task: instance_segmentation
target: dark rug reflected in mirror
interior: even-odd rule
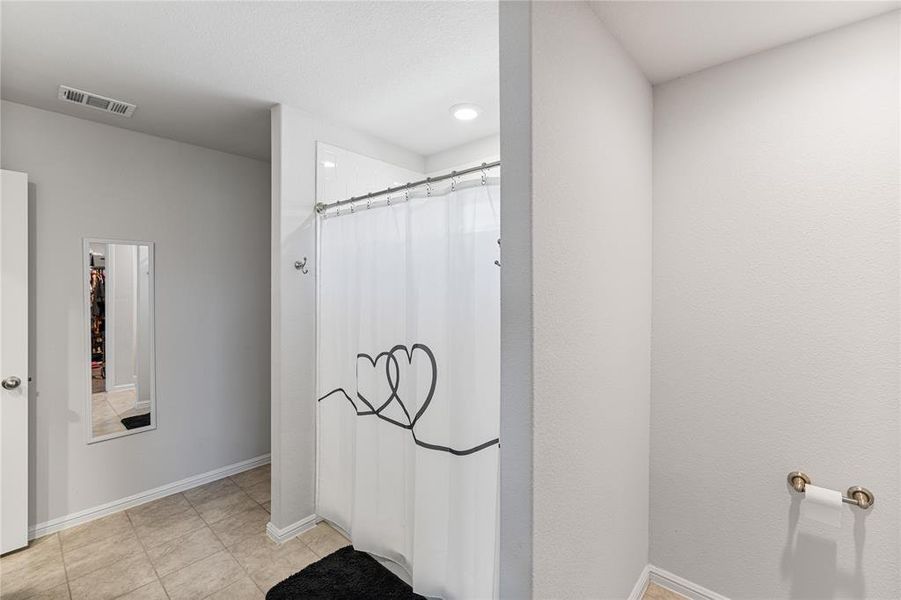
[[[151,423],[151,417],[150,413],[143,414],[126,417],[121,419],[121,422],[124,427],[129,430],[149,426]]]
[[[271,588],[266,595],[266,600],[370,600],[374,599],[393,600],[427,600],[422,596],[414,593],[411,587],[366,553],[354,550],[352,546],[347,546],[310,565]]]

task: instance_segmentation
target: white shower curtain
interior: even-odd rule
[[[413,197],[408,201],[323,219],[320,230],[319,287],[317,513],[350,533],[355,548],[398,562],[411,574],[414,592],[432,597],[477,599],[495,597],[498,494],[499,370],[499,193],[497,179],[458,184],[455,189],[432,190],[432,197]]]

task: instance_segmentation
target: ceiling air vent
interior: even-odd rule
[[[58,98],[65,101],[82,105],[106,112],[126,117],[131,117],[136,107],[134,104],[118,100],[113,99],[63,85],[59,85]]]

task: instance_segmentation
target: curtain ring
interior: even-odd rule
[[[487,181],[487,175],[485,169],[481,169],[481,185],[486,185]]]
[[[451,191],[454,192],[455,190],[456,179],[455,175],[452,174],[451,181]]]
[[[431,188],[430,183],[427,179],[426,185],[426,189],[427,197],[430,197],[431,195]]]
[[[371,208],[371,198],[369,199],[367,199],[367,207],[366,205],[367,210]]]
[[[387,196],[386,194],[386,205],[389,206],[391,205],[391,198],[389,193]]]
[[[353,202],[351,202],[350,205],[350,213],[354,213],[355,211],[355,206]]]

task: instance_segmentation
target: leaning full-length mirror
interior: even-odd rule
[[[86,362],[89,384],[87,407],[87,438],[90,443],[155,428],[155,389],[153,341],[153,246],[150,242],[86,239],[84,244],[85,312],[87,335]]]

